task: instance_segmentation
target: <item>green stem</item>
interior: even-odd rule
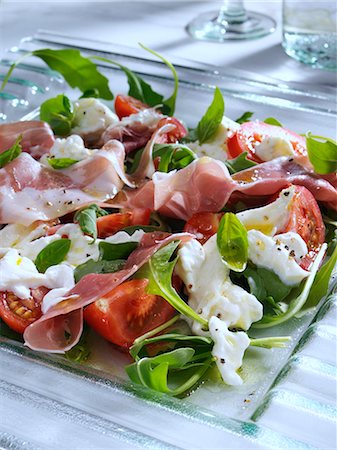
[[[256,339],[250,339],[250,346],[254,346],[264,348],[283,348],[287,347],[289,342],[293,339],[289,336],[285,336],[283,337],[271,337]]]
[[[175,315],[173,318],[163,324],[152,330],[135,339],[133,343],[133,346],[138,344],[143,341],[154,336],[162,331],[175,323],[179,318],[180,320],[180,315]]]
[[[33,56],[33,53],[31,52],[25,54],[11,65],[2,83],[0,88],[0,92],[2,92],[8,82],[9,79],[13,71],[22,61],[28,57]]]

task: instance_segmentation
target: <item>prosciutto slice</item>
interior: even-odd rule
[[[126,154],[130,153],[145,146],[156,129],[159,122],[164,116],[153,109],[145,109],[136,114],[131,115],[123,118],[120,122],[110,125],[103,134],[102,137],[104,143],[112,139],[115,139],[123,143]]]
[[[13,223],[28,225],[37,220],[47,221],[64,215],[86,204],[94,202],[100,202],[114,197],[128,180],[123,176],[124,172],[123,164],[125,155],[123,145],[116,141],[111,141],[106,146],[91,157],[63,170],[54,170],[43,165],[31,157],[28,153],[24,153],[0,170],[0,224]]]
[[[114,204],[130,208],[149,208],[169,217],[185,220],[187,220],[194,214],[198,212],[216,212],[222,209],[225,204],[236,187],[236,183],[232,181],[227,168],[222,162],[208,157],[202,157],[181,170],[168,173],[163,173],[157,172],[153,175],[153,179],[144,184],[142,187],[134,191],[123,191]]]
[[[24,152],[28,152],[33,158],[38,159],[44,154],[48,153],[55,140],[54,135],[50,127],[47,123],[40,121],[23,121],[14,123],[2,124],[0,126],[0,153],[1,153],[10,148],[15,142],[18,137],[22,135],[21,145]]]
[[[136,272],[140,267],[146,263],[157,250],[174,240],[180,240],[185,242],[192,238],[191,234],[183,233],[169,235],[166,233],[155,232],[144,236],[138,248],[129,256],[124,269],[118,272],[109,274],[89,274],[82,278],[68,293],[63,300],[52,307],[39,319],[27,327],[24,333],[25,344],[33,350],[42,351],[46,351],[54,353],[62,353],[72,348],[79,340],[82,332],[83,324],[83,308],[106,295],[114,288],[126,280]]]
[[[284,157],[280,157],[234,174],[232,178],[237,184],[235,191],[250,196],[271,195],[276,193],[290,184],[300,185],[306,187],[314,196],[317,201],[322,202],[332,209],[337,210],[337,174],[330,174],[324,177],[314,173],[312,170],[303,166],[300,159],[298,161],[292,158]]]

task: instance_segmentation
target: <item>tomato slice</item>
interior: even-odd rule
[[[195,235],[196,239],[202,244],[203,244],[212,236],[217,232],[221,218],[224,215],[221,213],[213,213],[206,212],[202,213],[197,213],[192,216],[186,223],[184,227],[184,231]]]
[[[117,95],[115,101],[115,111],[119,119],[129,116],[138,112],[145,109],[149,108],[151,107],[137,99],[131,96],[125,95]]]
[[[136,338],[164,323],[172,317],[175,313],[175,309],[167,302],[162,297],[145,293],[148,282],[148,279],[134,279],[125,282],[115,288],[105,296],[88,306],[84,311],[84,317],[88,324],[99,334],[109,341],[125,349],[129,348]]]
[[[144,209],[136,208],[131,211],[128,211],[120,213],[115,213],[100,217],[97,220],[97,230],[99,238],[105,238],[111,236],[122,229],[129,226],[136,225],[149,225],[151,210],[149,209]]]
[[[186,136],[188,132],[184,125],[177,119],[173,117],[165,117],[161,119],[158,121],[157,130],[167,124],[171,124],[176,125],[174,129],[164,134],[157,142],[158,143],[174,143],[179,140]]]
[[[31,298],[25,299],[21,299],[11,292],[0,292],[0,317],[10,328],[17,332],[22,334],[26,327],[42,316],[41,307],[41,303],[44,297],[49,290],[48,288],[42,287],[31,290]]]
[[[228,154],[230,158],[235,158],[244,152],[248,152],[248,158],[259,163],[263,162],[255,153],[256,144],[260,143],[266,137],[279,137],[288,140],[293,147],[295,154],[302,155],[307,155],[305,138],[291,131],[281,127],[272,125],[257,121],[253,122],[249,122],[243,123],[238,131],[227,140]]]
[[[302,186],[296,186],[294,195],[290,207],[289,220],[284,229],[279,233],[285,233],[291,231],[298,233],[306,243],[308,248],[308,254],[303,257],[300,264],[301,267],[307,270],[309,269],[325,239],[325,228],[321,213],[315,198],[309,190]]]

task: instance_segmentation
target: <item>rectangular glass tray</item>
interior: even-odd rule
[[[0,336],[2,405],[5,411],[0,426],[1,445],[7,448],[51,448],[138,448],[327,448],[335,445],[336,395],[336,293],[332,282],[329,299],[323,299],[317,311],[268,330],[252,332],[258,337],[268,335],[291,335],[293,340],[289,348],[268,350],[251,348],[246,352],[242,372],[244,383],[241,387],[230,387],[218,382],[206,382],[184,399],[175,399],[132,385],[126,378],[123,368],[129,359],[97,336],[92,335],[93,350],[88,363],[80,365],[72,363],[59,356],[33,352],[21,344]],[[246,111],[253,111],[256,118],[276,117],[288,128],[301,132],[311,131],[333,137],[336,132],[335,100],[331,92],[322,90],[307,92],[296,85],[289,86],[244,72],[206,67],[186,67],[186,61],[174,61],[178,71],[180,84],[176,115],[192,126],[196,124],[210,102],[214,86],[219,86],[224,93],[227,115],[234,119]],[[151,60],[143,50],[132,50],[98,42],[89,42],[43,32],[32,38],[26,39],[5,55],[0,65],[0,78],[8,70],[9,64],[24,52],[39,48],[78,48],[85,54],[103,55],[130,67],[161,92],[169,94],[173,86],[169,71],[159,62]],[[0,98],[0,120],[16,120],[24,114],[31,113],[44,99],[68,90],[62,79],[32,57],[18,68]],[[102,69],[109,78],[112,92],[119,93],[128,91],[125,77],[118,68],[103,65]],[[19,419],[20,427],[13,426]]]

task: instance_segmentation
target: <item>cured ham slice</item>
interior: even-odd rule
[[[47,123],[40,121],[24,121],[15,123],[1,124],[0,127],[0,153],[10,148],[15,142],[18,137],[22,135],[21,145],[24,152],[28,152],[33,158],[38,159],[44,154],[48,153],[55,140],[53,133],[50,127]]]
[[[280,157],[237,173],[232,176],[233,180],[239,184],[236,191],[246,195],[258,196],[263,195],[271,195],[276,193],[290,184],[300,185],[306,187],[314,196],[317,201],[322,202],[332,209],[337,210],[337,174],[332,174],[323,177],[304,167],[300,164],[301,158],[297,162],[294,158]]]
[[[158,232],[145,235],[140,243],[139,247],[129,256],[124,269],[118,272],[109,274],[89,274],[82,278],[68,293],[65,299],[53,306],[39,319],[27,327],[24,333],[25,344],[33,350],[57,353],[62,353],[73,347],[79,340],[82,332],[83,322],[83,308],[107,294],[114,288],[134,274],[140,267],[146,263],[157,250],[174,240],[180,240],[185,242],[193,237],[187,233],[182,233],[170,235]]]
[[[62,171],[49,168],[34,160],[28,153],[24,153],[0,170],[0,224],[13,223],[28,225],[37,220],[45,221],[59,217],[86,204],[94,202],[100,202],[114,197],[123,186],[125,182],[130,184],[124,175],[124,149],[121,143],[112,140],[103,150],[96,153],[91,157],[77,163]]]
[[[113,204],[130,208],[149,208],[169,217],[185,220],[187,220],[194,214],[198,212],[216,212],[222,209],[225,204],[236,187],[236,183],[232,181],[227,168],[222,162],[208,157],[202,157],[181,170],[168,173],[155,172],[152,180],[146,183],[140,188],[134,191],[123,191]]]
[[[120,122],[110,125],[103,134],[102,137],[104,143],[112,139],[116,139],[124,144],[126,154],[132,152],[145,146],[156,129],[159,122],[164,116],[153,109],[146,109],[134,114],[123,118]]]

